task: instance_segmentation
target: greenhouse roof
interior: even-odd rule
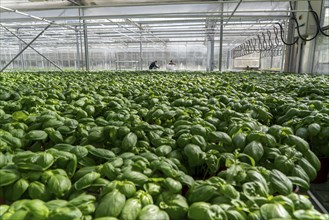
[[[130,0],[126,1],[114,0],[50,0],[46,1],[38,0],[1,0],[0,20],[2,25],[0,39],[0,44],[17,48],[18,42],[12,39],[12,32],[18,33],[23,40],[30,41],[51,23],[51,27],[33,44],[39,45],[46,49],[52,49],[56,47],[65,47],[74,45],[83,28],[83,21],[87,26],[90,47],[118,45],[130,45],[142,43],[153,46],[165,46],[169,44],[190,42],[204,44],[209,36],[213,36],[216,42],[220,39],[221,23],[223,27],[223,47],[233,47],[240,44],[250,37],[254,37],[263,31],[273,31],[273,27],[276,22],[282,23],[289,18],[290,11],[289,1],[234,0],[210,1],[196,1],[190,0],[186,1],[166,0],[159,1],[151,0]]]

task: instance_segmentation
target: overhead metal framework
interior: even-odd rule
[[[283,23],[289,20],[291,12],[303,12],[296,10],[290,10],[289,1],[281,0],[264,1],[260,0],[217,0],[207,1],[187,0],[183,1],[173,0],[71,0],[0,0],[0,22],[6,29],[0,27],[0,44],[1,50],[10,50],[15,54],[21,42],[13,40],[13,36],[8,30],[15,32],[19,31],[19,37],[26,42],[30,42],[43,30],[51,24],[48,30],[43,32],[32,44],[35,49],[41,48],[45,51],[62,50],[75,50],[80,59],[84,50],[85,56],[84,66],[88,67],[88,48],[138,47],[142,54],[142,49],[151,47],[164,49],[171,45],[190,43],[197,45],[207,45],[209,39],[220,46],[221,53],[234,48],[250,37],[257,36],[260,32],[268,30],[272,32],[275,22]],[[211,20],[213,25],[208,25]],[[140,54],[139,60],[143,60]]]
[[[19,28],[22,33],[33,36],[35,32],[42,30],[50,21],[55,21],[52,28],[44,36],[61,38],[59,35],[67,41],[75,42],[75,33],[66,28],[68,27],[80,30],[81,26],[80,21],[84,19],[89,31],[88,39],[101,39],[106,43],[110,39],[117,43],[130,42],[134,39],[139,39],[139,25],[143,24],[143,39],[146,41],[166,43],[182,37],[184,33],[187,36],[189,41],[193,41],[195,37],[205,36],[208,32],[206,25],[206,19],[221,20],[226,24],[224,31],[232,39],[232,32],[236,31],[236,38],[241,38],[241,30],[247,30],[250,35],[264,27],[264,23],[272,23],[284,20],[289,18],[289,9],[287,1],[232,1],[181,1],[171,0],[157,1],[143,0],[131,1],[103,0],[83,1],[79,0],[61,1],[57,0],[49,1],[7,1],[1,0],[1,23],[5,25],[9,28]],[[220,29],[218,24],[214,33],[219,35]],[[49,42],[49,39],[40,38],[36,43],[44,41]],[[123,40],[118,42],[115,38],[111,39],[116,36]],[[6,40],[11,35],[7,34],[2,39]],[[83,10],[83,15],[78,11]],[[257,30],[250,28],[255,26]]]

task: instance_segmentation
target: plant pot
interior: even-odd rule
[[[317,177],[311,182],[314,183],[323,183],[327,181],[328,180],[329,166],[329,157],[320,157],[319,159],[321,163],[321,167],[317,174]]]

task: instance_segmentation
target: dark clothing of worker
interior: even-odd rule
[[[157,61],[155,61],[151,63],[149,67],[150,70],[153,69],[159,68],[160,67],[156,65]]]
[[[177,65],[171,60],[170,60],[169,65]]]

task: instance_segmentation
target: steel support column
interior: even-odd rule
[[[207,20],[207,25],[208,31],[211,33],[207,33],[207,71],[213,71],[214,69],[214,34],[213,34],[216,22],[213,20],[209,20],[208,22]]]
[[[80,69],[80,48],[79,44],[80,46],[79,39],[79,32],[76,30],[76,51],[77,49],[76,54],[77,52],[76,59],[76,66],[79,71]]]
[[[143,64],[142,49],[142,25],[141,24],[139,25],[140,31],[140,52],[139,50],[140,54],[140,69],[142,72],[143,68]]]
[[[187,69],[187,67],[188,61],[187,63],[188,59],[188,55],[187,42],[185,44],[185,50],[186,48],[185,53],[185,69]]]
[[[212,36],[208,36],[207,39],[208,37],[207,46],[207,71],[213,71],[214,67],[214,41]]]
[[[19,34],[19,28],[17,28],[17,32],[16,30],[19,46],[19,50],[20,52],[23,48],[22,45],[22,41],[18,38]],[[25,69],[24,60],[24,54],[21,54],[20,58],[21,66],[22,69]]]
[[[260,51],[259,54],[259,69],[263,68],[262,67],[262,53],[264,52]]]
[[[12,54],[10,49],[9,52],[8,57],[9,59],[8,60],[12,59],[11,56],[12,58]],[[14,61],[11,65],[11,66],[14,70]]]
[[[81,10],[83,9],[79,8],[78,10],[79,18],[79,29],[78,33],[80,41],[80,51],[81,55],[80,60],[80,69],[83,70],[85,65],[84,63],[84,59],[82,57],[84,56],[83,52],[84,54],[83,50],[84,52],[83,47],[83,42],[82,31],[81,31],[83,28],[81,17],[82,16],[81,14]]]
[[[222,67],[223,51],[223,16],[221,16],[220,29],[220,35],[219,50],[219,63],[218,68],[219,66],[219,72],[222,72]],[[221,15],[223,15],[223,4],[225,3],[221,3]]]
[[[295,45],[291,45],[293,46],[286,46],[285,57],[284,73],[285,72],[294,72],[293,67],[295,65],[291,65],[295,62],[292,62],[294,58],[294,53]],[[288,25],[286,22],[287,26],[287,29],[286,42],[290,43],[294,41],[294,36],[295,22],[291,19],[290,18]]]
[[[313,50],[312,64],[311,69],[311,74],[314,75],[316,74],[315,69],[316,63],[318,56],[315,55],[319,53],[319,51],[317,51],[317,49],[319,46],[319,39],[317,39],[316,41],[315,39]],[[325,18],[325,10],[326,10],[325,6],[325,2],[326,1],[322,0],[321,5],[322,10],[319,11],[321,11],[319,17],[320,21],[320,25],[322,25],[323,25]],[[323,29],[323,26],[322,27],[323,32],[326,29]]]
[[[51,22],[49,25],[45,27],[45,29],[38,34],[35,38],[22,49],[15,57],[0,70],[0,73],[4,71],[14,60],[18,57],[29,47],[30,47],[30,45],[40,37],[52,24]]]
[[[7,50],[5,54],[4,55],[5,60],[4,58],[5,62],[9,62],[6,60],[10,60],[11,58],[8,53],[9,53]],[[9,59],[8,57],[9,55]]]
[[[44,59],[41,58],[41,65],[43,69],[45,68]]]
[[[63,53],[61,52],[59,53],[58,54],[60,61],[62,67],[64,68],[63,57]]]
[[[57,63],[59,63],[58,52],[54,53],[54,56]]]
[[[32,54],[28,53],[28,62],[30,70],[32,69],[32,62],[31,55]]]
[[[84,41],[85,57],[85,65],[86,71],[89,71],[90,69],[89,51],[88,36],[87,24],[85,20],[83,20],[83,27]],[[84,11],[82,8],[82,13],[84,16]]]
[[[282,44],[282,50],[281,61],[280,72],[283,73],[284,71],[285,66],[285,62],[286,50],[289,48],[284,44]],[[284,24],[287,30],[287,22],[284,22]],[[287,38],[284,40],[287,41]]]
[[[231,51],[229,50],[227,50],[227,65],[226,69],[230,69],[230,65],[231,55]]]
[[[304,42],[300,41],[296,44],[298,45],[297,55],[296,55],[297,57],[295,58],[298,58],[294,60],[296,60],[296,64],[295,68],[293,72],[298,73],[302,72],[301,71],[303,54],[304,46],[305,45]]]
[[[287,47],[285,45],[281,46],[283,47],[282,51],[281,60],[280,72],[283,73],[284,69],[285,55],[285,51]]]

